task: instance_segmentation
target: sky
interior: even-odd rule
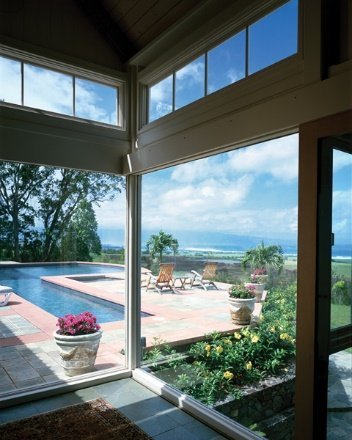
[[[192,231],[201,236],[204,243],[216,233],[269,238],[273,240],[297,241],[298,187],[298,135],[294,134],[272,140],[146,174],[142,178],[142,230],[152,234],[162,230],[176,236],[179,232]],[[352,243],[352,227],[351,223],[352,201],[352,161],[351,156],[335,150],[334,157],[333,216],[333,228],[337,243],[344,244]],[[97,214],[100,227],[108,230],[124,227],[124,215],[115,215],[124,212],[125,195],[121,194],[116,201],[105,203]]]
[[[145,175],[142,181],[142,228],[153,230],[189,230],[227,233],[239,235],[247,235],[295,238],[297,230],[297,181],[298,159],[298,135],[293,135],[191,162]]]

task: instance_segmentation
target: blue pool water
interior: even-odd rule
[[[12,287],[15,293],[32,303],[45,310],[56,317],[63,316],[70,313],[75,314],[85,311],[89,311],[96,315],[98,323],[119,321],[124,319],[124,307],[110,302],[95,298],[91,298],[81,293],[61,287],[53,285],[40,279],[40,277],[45,276],[85,274],[113,273],[124,272],[124,267],[101,265],[96,265],[73,263],[65,264],[53,264],[34,266],[11,266],[0,267],[0,284]]]

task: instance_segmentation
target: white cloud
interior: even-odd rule
[[[70,76],[45,69],[25,64],[24,69],[24,104],[33,107],[65,114],[72,115],[73,111],[73,96],[72,79]]]
[[[183,185],[182,184],[172,185],[167,184],[162,186],[163,190],[160,192],[161,185],[143,185],[143,226],[148,229],[170,228],[171,227],[176,229],[219,230],[226,228],[226,215],[236,210],[243,202],[248,195],[253,183],[252,177],[248,176],[242,176],[236,180],[228,181],[218,181],[212,178],[206,179],[199,182],[188,182]]]
[[[126,192],[122,191],[115,200],[111,201],[102,202],[99,207],[95,207],[96,218],[99,226],[99,228],[114,229],[124,229],[126,221],[126,206],[125,193]]]
[[[243,78],[244,77],[244,73],[235,69],[231,68],[226,73],[226,77],[231,81],[229,82],[233,83]]]
[[[342,191],[342,190],[333,192],[333,231],[336,235],[348,240],[352,240],[352,219],[351,214],[352,210],[351,189]]]
[[[338,150],[335,149],[333,155],[333,166],[334,172],[335,172],[345,167],[352,167],[352,155],[342,151]]]
[[[142,224],[145,229],[216,231],[236,234],[275,237],[295,237],[297,233],[297,184],[295,180],[297,176],[297,136],[294,136],[234,151],[191,162],[145,176],[143,180],[143,191]]]
[[[21,104],[21,76],[20,63],[12,60],[8,60],[8,59],[4,57],[0,57],[0,99],[6,102],[10,102],[16,104]]]
[[[267,141],[257,145],[256,148],[251,147],[245,148],[229,153],[230,161],[230,165],[233,171],[240,172],[249,172],[257,174],[270,174],[277,179],[287,181],[297,178],[298,174],[298,134]]]
[[[172,76],[170,76],[156,84],[150,88],[150,93],[151,101],[154,102],[165,101],[165,100],[169,101],[170,100],[170,96],[172,96]]]
[[[86,80],[76,80],[76,84],[75,88],[76,92],[75,99],[76,97],[76,114],[77,116],[100,122],[116,124],[116,90],[112,87],[96,83]]]
[[[179,70],[176,73],[177,88],[182,88],[180,82],[184,81],[185,83],[190,82],[200,84],[204,82],[204,61],[199,61],[195,60]],[[189,87],[189,84],[186,85]]]
[[[174,167],[171,175],[171,179],[177,182],[184,183],[189,183],[197,181],[201,181],[205,179],[209,179],[211,177],[218,179],[224,174],[224,167],[226,167],[226,164],[214,163],[214,158],[206,158],[190,162]]]

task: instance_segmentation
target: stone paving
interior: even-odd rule
[[[58,352],[53,337],[53,332],[56,328],[57,318],[25,300],[14,292],[8,305],[0,309],[0,395],[16,390],[67,379],[59,363]],[[166,291],[161,295],[155,291],[142,289],[141,300],[142,310],[150,315],[141,319],[141,331],[147,346],[151,346],[155,338],[172,343],[184,343],[198,340],[211,331],[229,332],[239,327],[231,322],[227,304],[227,285],[219,283],[219,290],[205,291],[201,289]],[[105,370],[111,368],[125,368],[125,359],[123,352],[125,348],[125,322],[102,323],[103,335],[99,349],[95,366],[96,370]],[[124,280],[98,281],[86,283],[64,277],[55,277],[49,281],[95,296],[125,305]],[[262,308],[258,303],[256,314]]]
[[[331,440],[348,440],[351,438],[352,416],[352,353],[345,350],[331,355],[329,359],[329,373],[328,396],[328,415],[327,438]]]

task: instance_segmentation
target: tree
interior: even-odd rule
[[[100,254],[101,252],[101,242],[97,232],[98,225],[92,203],[85,200],[82,200],[72,217],[70,224],[61,241],[61,260],[80,261],[92,261],[91,253]]]
[[[273,245],[265,246],[262,240],[261,244],[254,248],[247,250],[244,255],[241,263],[243,268],[246,269],[249,265],[252,270],[259,269],[263,269],[265,270],[270,267],[276,269],[280,272],[282,270],[284,263],[283,251],[280,245]]]
[[[5,252],[11,258],[10,256],[17,261],[21,261],[21,244],[25,240],[28,242],[34,232],[35,220],[35,207],[42,185],[49,177],[53,169],[33,165],[2,162],[0,168],[0,223],[1,227],[0,234],[2,246],[6,246]]]
[[[47,181],[40,202],[39,215],[44,225],[42,259],[44,261],[51,261],[57,259],[59,252],[58,244],[65,230],[70,223],[72,217],[82,200],[84,200],[88,203],[98,205],[102,202],[108,200],[113,200],[119,191],[121,193],[122,177],[97,173],[91,173],[68,169],[61,169],[56,171],[55,175]]]
[[[179,245],[178,240],[173,237],[172,234],[167,234],[161,230],[157,235],[151,235],[146,244],[146,248],[152,259],[157,258],[160,264],[162,261],[163,253],[168,251],[172,251],[174,255],[177,253]]]
[[[101,202],[114,199],[123,186],[123,177],[98,173],[91,173],[75,170],[2,162],[0,166],[0,234],[1,254],[17,261],[54,261],[60,257],[60,246],[61,240],[71,221],[72,217],[82,201],[98,206]]]

